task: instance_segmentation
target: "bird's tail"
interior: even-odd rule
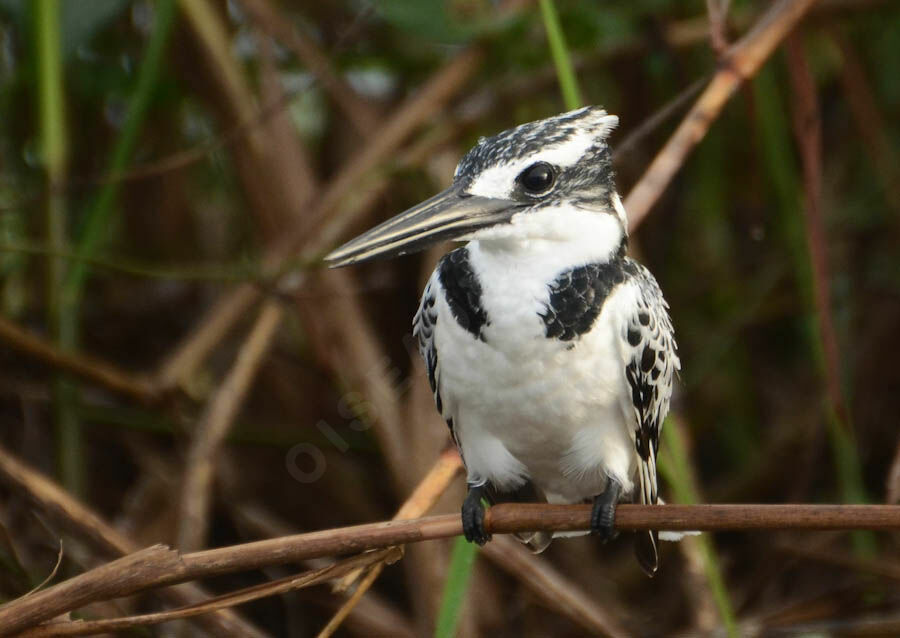
[[[649,453],[646,459],[639,457],[639,479],[640,485],[639,498],[640,504],[658,504],[656,465],[656,451],[652,442],[648,447]],[[635,551],[639,564],[647,575],[652,577],[656,574],[658,567],[658,544],[659,538],[657,530],[637,531],[635,539]]]
[[[524,532],[514,534],[515,538],[524,544],[532,553],[537,554],[542,553],[551,543],[553,539],[553,532],[540,531],[542,532]]]

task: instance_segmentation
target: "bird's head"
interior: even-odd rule
[[[459,161],[452,185],[441,193],[377,226],[340,247],[325,258],[333,268],[380,257],[390,257],[422,250],[440,241],[465,239],[504,244],[540,241],[575,240],[587,243],[596,242],[601,253],[618,250],[624,239],[627,226],[624,210],[616,192],[607,138],[619,119],[598,107],[586,107],[546,119],[524,124],[491,137],[483,138]]]

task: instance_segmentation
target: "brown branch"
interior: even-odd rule
[[[88,541],[106,555],[131,555],[140,551],[140,546],[113,527],[99,516],[52,481],[19,460],[0,446],[0,479],[38,503],[40,507],[62,523],[72,534]],[[224,610],[216,614],[200,619],[212,634],[218,636],[263,636],[257,629],[229,610]],[[204,590],[195,584],[187,584],[180,587],[161,590],[159,594],[174,604],[183,605],[193,603],[208,596]]]
[[[153,384],[147,379],[129,373],[108,362],[86,355],[64,352],[51,343],[23,328],[6,318],[0,316],[0,338],[12,348],[58,370],[68,372],[111,391],[134,399],[144,404],[151,404],[158,400],[160,396]]]
[[[195,604],[168,611],[105,620],[49,622],[19,634],[20,638],[48,638],[54,636],[94,635],[114,631],[118,632],[137,627],[154,625],[175,620],[193,617],[229,608],[271,596],[282,594],[329,581],[361,566],[390,564],[400,559],[403,553],[394,547],[383,550],[362,554],[316,570],[249,587]]]
[[[0,635],[11,635],[30,627],[40,621],[55,617],[66,611],[78,609],[91,602],[119,597],[121,591],[133,591],[144,583],[157,581],[166,575],[181,568],[179,553],[163,545],[155,545],[106,564],[47,589],[19,599],[0,608]]]
[[[181,493],[178,540],[178,546],[185,551],[202,548],[206,536],[215,464],[220,449],[269,347],[273,337],[283,317],[283,309],[279,303],[270,300],[263,307],[247,339],[240,350],[230,371],[209,402],[193,436],[187,460]]]
[[[326,556],[344,555],[405,544],[459,536],[462,532],[461,519],[456,513],[409,520],[381,522],[309,533],[178,555],[164,548],[145,550],[158,552],[164,559],[165,569],[146,563],[143,553],[137,560],[126,556],[130,571],[128,578],[119,579],[114,589],[108,587],[92,597],[77,594],[95,579],[107,580],[109,565],[88,571],[77,577],[83,587],[74,588],[70,580],[0,607],[0,626],[10,633],[33,626],[72,609],[68,596],[76,595],[80,606],[107,596],[121,597],[157,587]],[[900,530],[900,506],[886,505],[735,504],[701,505],[661,505],[655,506],[623,504],[616,511],[616,527],[621,530],[675,530],[734,531],[788,529],[793,530]],[[487,510],[484,522],[486,531],[494,535],[531,531],[586,531],[590,526],[591,505],[499,504]],[[22,605],[26,605],[30,613],[23,622]]]
[[[779,0],[761,17],[753,28],[723,55],[719,69],[687,115],[626,198],[625,205],[632,230],[638,227],[685,161],[688,154],[705,135],[727,101],[743,81],[755,74],[762,64],[771,54],[782,39],[787,35],[814,4],[817,0]]]

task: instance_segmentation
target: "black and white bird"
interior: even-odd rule
[[[326,257],[332,268],[417,251],[443,240],[468,241],[442,258],[427,284],[413,325],[438,410],[448,424],[467,469],[468,493],[461,510],[466,539],[482,544],[487,541],[482,500],[518,500],[525,493],[551,503],[593,502],[591,531],[605,540],[613,537],[616,504],[628,498],[644,504],[657,504],[656,458],[661,427],[669,408],[674,373],[680,368],[668,306],[654,277],[645,267],[626,256],[628,219],[615,187],[608,138],[619,119],[598,107],[586,107],[483,138],[461,159],[450,188],[352,240]],[[638,533],[637,554],[643,569],[652,576],[658,565],[656,532]],[[538,552],[549,544],[550,534],[536,534],[522,539]]]

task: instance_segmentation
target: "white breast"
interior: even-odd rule
[[[487,251],[475,242],[469,245],[471,266],[478,272],[483,291],[482,302],[491,323],[483,328],[484,342],[458,326],[442,293],[436,303],[438,318],[434,336],[440,363],[440,392],[446,411],[451,415],[472,483],[488,481],[503,490],[514,489],[530,478],[554,502],[576,502],[603,492],[608,474],[613,476],[630,492],[635,461],[633,438],[633,412],[622,399],[629,397],[619,345],[622,310],[630,309],[635,295],[630,284],[621,285],[609,297],[591,330],[572,342],[546,338],[541,314],[549,300],[548,283],[573,264],[563,255],[548,253],[545,259],[511,259],[506,253]]]

